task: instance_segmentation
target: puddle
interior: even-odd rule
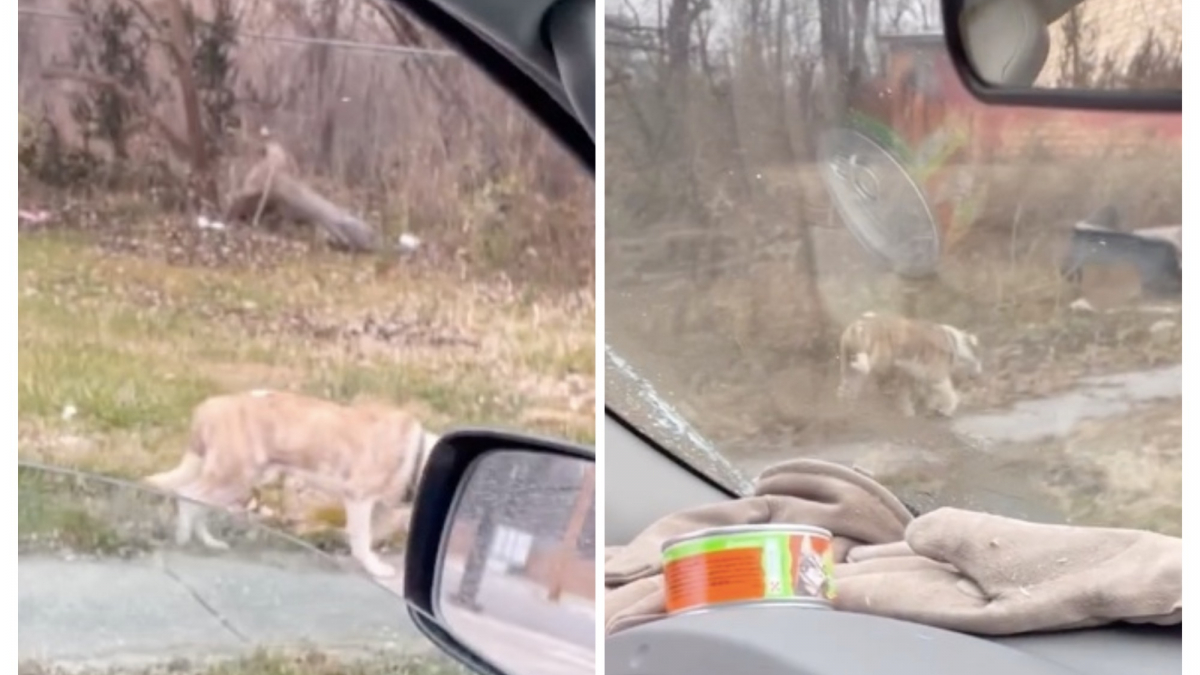
[[[1064,438],[1082,422],[1125,414],[1145,403],[1182,397],[1182,364],[1153,370],[1086,378],[1073,390],[1053,396],[1023,401],[1006,410],[962,417],[954,421],[951,428],[957,433],[987,445],[993,443],[1021,443],[1051,438]]]

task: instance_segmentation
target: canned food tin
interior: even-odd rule
[[[833,579],[832,535],[828,530],[804,525],[757,525],[706,529],[665,541],[662,548],[667,613],[672,614],[734,603],[830,608],[835,594]]]

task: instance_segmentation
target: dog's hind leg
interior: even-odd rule
[[[181,499],[179,503],[179,521],[176,534],[176,540],[179,545],[183,545],[190,541],[193,532],[205,547],[216,550],[229,550],[230,545],[212,534],[208,527],[208,506],[188,499]]]
[[[216,550],[230,550],[230,545],[211,533],[208,526],[208,518],[210,510],[221,507],[227,503],[244,503],[244,497],[239,501],[232,501],[222,498],[228,496],[200,485],[193,484],[179,489],[179,495],[184,498],[179,501],[179,521],[176,534],[178,543],[183,544],[190,540],[193,533],[205,547]]]
[[[910,418],[915,417],[917,397],[910,383],[904,381],[899,384],[896,393],[896,399],[898,408],[900,413],[903,417]]]
[[[931,397],[933,401],[930,407],[934,413],[946,418],[953,417],[959,405],[960,399],[949,377],[941,379],[932,385]]]
[[[196,504],[186,499],[177,499],[177,511],[176,522],[175,541],[178,546],[184,546],[190,542],[193,533],[196,527],[195,522],[198,516],[202,517],[202,513],[198,513]]]

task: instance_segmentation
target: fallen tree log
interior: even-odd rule
[[[272,209],[287,218],[309,223],[321,229],[332,246],[354,252],[372,252],[378,248],[377,234],[368,224],[323,196],[295,176],[295,163],[278,143],[268,142],[262,158],[247,174],[240,190],[233,195],[225,215],[226,221],[249,220],[257,225],[264,212]]]

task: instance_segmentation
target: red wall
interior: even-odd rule
[[[1161,144],[1166,149],[1178,152],[1182,142],[1182,115],[1173,113],[1136,113],[987,106],[975,100],[960,81],[945,49],[923,45],[893,49],[884,80],[874,86],[889,93],[862,97],[864,111],[890,124],[911,144],[915,144],[949,121],[957,121],[966,128],[970,142],[961,159],[992,161],[1020,158],[1059,158],[1145,154],[1149,145]],[[904,92],[903,78],[919,57],[931,59],[940,94],[927,96]]]
[[[969,126],[973,144],[971,151],[975,158],[984,160],[1043,151],[1053,157],[1088,156],[1100,153],[1145,153],[1147,144],[1160,144],[1177,149],[1182,144],[1182,115],[1169,113],[1139,113],[986,106],[974,99],[959,80],[947,54],[939,54],[936,63],[948,110],[947,115],[964,120]]]

